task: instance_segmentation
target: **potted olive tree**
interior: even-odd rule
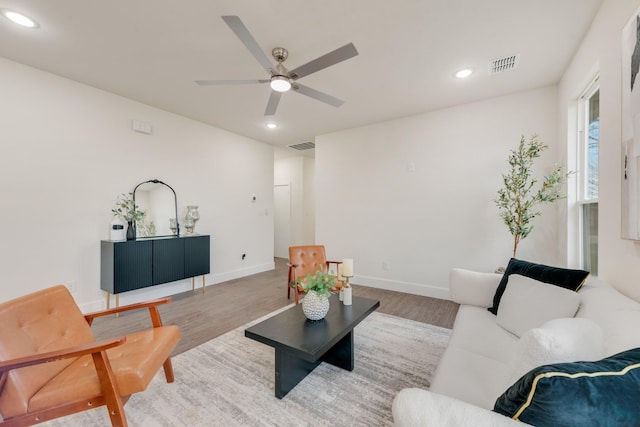
[[[542,185],[535,187],[538,181],[533,175],[532,169],[534,162],[548,146],[542,142],[534,134],[527,143],[523,134],[517,149],[511,151],[508,160],[510,168],[508,172],[502,175],[503,181],[503,187],[498,190],[498,197],[494,201],[499,209],[500,215],[514,239],[513,244],[513,257],[516,257],[519,242],[528,236],[533,228],[532,220],[536,217],[541,215],[540,205],[546,203],[552,203],[565,196],[561,192],[562,186],[573,172],[565,171],[563,166],[557,164],[551,173],[543,178]]]

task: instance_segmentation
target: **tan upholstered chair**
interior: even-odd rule
[[[296,305],[299,301],[299,295],[304,293],[304,289],[298,283],[298,279],[304,279],[307,274],[314,275],[317,271],[328,272],[331,264],[336,264],[332,274],[337,274],[340,261],[328,261],[326,258],[325,247],[321,245],[308,245],[306,246],[293,246],[289,247],[288,291],[286,295],[290,298],[291,289],[294,289]],[[335,285],[331,290],[332,292],[339,291],[342,287],[342,282],[336,279]]]
[[[181,336],[177,326],[163,326],[156,305],[169,302],[171,298],[116,308],[83,316],[66,286],[59,285],[0,304],[0,416],[0,426],[21,426],[30,425],[66,415],[106,405],[113,426],[127,426],[127,421],[122,408],[132,394],[145,390],[159,368],[163,366],[167,382],[174,382],[174,374],[169,356]],[[153,328],[121,337],[96,341],[90,327],[94,318],[137,308],[149,308]]]

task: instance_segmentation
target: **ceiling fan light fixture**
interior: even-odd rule
[[[291,89],[292,85],[290,79],[285,76],[280,75],[276,75],[271,78],[270,82],[270,86],[272,90],[279,92],[285,92]]]

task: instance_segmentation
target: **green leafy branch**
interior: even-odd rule
[[[303,288],[305,293],[310,291],[314,291],[320,295],[329,295],[329,290],[335,286],[335,276],[318,270],[314,275],[309,274],[308,273],[304,279],[298,279],[297,281]]]
[[[146,211],[139,210],[139,206],[134,203],[133,197],[133,193],[124,193],[118,196],[115,207],[112,210],[112,214],[122,219],[127,222],[137,222],[142,221],[145,217]]]

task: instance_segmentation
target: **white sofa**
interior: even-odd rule
[[[521,366],[524,359],[536,360],[534,352],[524,346],[536,332],[543,337],[546,333],[545,326],[530,329],[520,338],[497,324],[497,316],[488,311],[502,275],[491,273],[480,273],[455,268],[450,274],[450,293],[452,300],[460,304],[449,344],[442,357],[432,380],[429,391],[415,388],[402,390],[395,398],[393,404],[394,423],[397,427],[418,426],[507,426],[524,424],[491,411],[497,398],[531,367]],[[607,284],[589,276],[577,294],[579,298],[579,308],[574,318],[584,320],[564,319],[552,322],[556,324],[554,333],[562,335],[561,327],[577,324],[581,325],[566,335],[577,336],[568,354],[546,354],[541,359],[548,363],[571,362],[572,354],[579,360],[597,360],[640,345],[640,303],[626,297]],[[580,336],[580,330],[585,325],[593,324],[590,337]],[[557,339],[559,347],[566,346],[566,339]],[[506,292],[499,308],[510,301],[505,300]],[[554,345],[546,343],[553,353]],[[524,307],[523,312],[532,308]]]

